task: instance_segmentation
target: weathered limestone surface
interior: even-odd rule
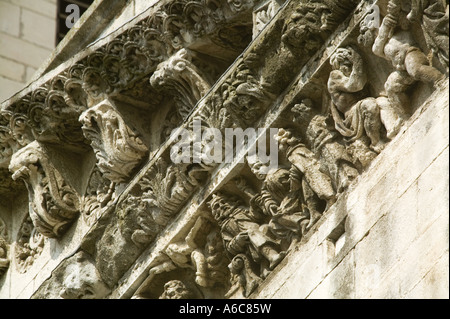
[[[169,0],[118,2],[104,11],[105,1],[98,1],[41,68],[39,78],[0,106],[0,297],[5,298],[143,299],[216,298],[448,298],[448,143],[448,1],[266,0]],[[267,146],[271,162],[265,161],[259,150]],[[233,128],[236,142],[228,143]]]
[[[274,272],[252,297],[257,298],[429,298],[448,298],[448,192],[449,182],[445,177],[448,173],[448,124],[448,92],[442,91],[431,96],[417,115],[408,121],[407,126],[372,163],[370,167],[335,205],[324,215],[311,236],[307,236],[281,264],[278,272]],[[342,223],[343,227],[337,241],[334,232]]]

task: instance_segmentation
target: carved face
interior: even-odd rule
[[[344,48],[339,48],[333,55],[330,59],[330,63],[333,67],[334,70],[338,70],[342,72],[346,77],[350,76],[352,69],[353,64],[352,62],[353,50],[351,50]]]
[[[161,299],[189,299],[191,295],[190,291],[187,288],[181,281],[177,280],[172,280],[165,284],[164,288],[164,292],[160,298]]]
[[[65,299],[100,299],[105,297],[110,291],[108,287],[104,284],[93,263],[87,259],[83,253],[79,253],[76,257],[74,263],[70,264],[66,269],[67,276],[63,283],[63,288],[60,293],[60,296]]]

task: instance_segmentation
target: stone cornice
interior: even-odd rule
[[[1,118],[5,117],[5,112],[9,113],[9,120],[13,122],[16,117],[21,117],[26,125],[31,128],[30,140],[36,139],[40,142],[57,144],[61,147],[77,151],[87,150],[87,144],[81,133],[81,126],[77,120],[82,111],[94,105],[106,96],[116,96],[129,89],[140,79],[154,71],[158,64],[168,58],[179,49],[190,46],[202,38],[208,37],[226,52],[235,52],[231,55],[238,54],[226,38],[227,32],[221,35],[221,30],[241,24],[240,17],[250,15],[252,7],[257,1],[251,0],[245,1],[245,5],[236,7],[233,2],[200,0],[194,1],[161,1],[126,25],[94,43],[63,64],[46,74],[29,85],[23,90],[1,105]],[[137,97],[135,102],[151,107],[146,100],[147,96]],[[7,125],[11,131],[16,128]]]

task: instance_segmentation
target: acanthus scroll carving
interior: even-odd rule
[[[29,193],[29,214],[37,230],[43,235],[47,237],[60,237],[77,217],[79,213],[79,200],[77,192],[69,185],[61,174],[51,162],[45,151],[36,140],[14,154],[8,169],[13,173],[12,178],[15,180],[20,179],[24,181]]]

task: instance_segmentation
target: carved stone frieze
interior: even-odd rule
[[[251,297],[291,259],[314,235],[315,230],[330,221],[328,213],[345,214],[340,205],[376,157],[398,138],[413,112],[423,104],[418,98],[433,93],[448,76],[448,35],[443,35],[448,19],[448,3],[440,0],[415,1],[391,0],[370,2],[354,0],[168,0],[158,2],[149,11],[106,38],[93,44],[64,70],[44,83],[25,90],[19,97],[3,106],[0,115],[0,175],[8,166],[14,180],[23,179],[29,191],[30,212],[20,228],[13,251],[19,272],[26,272],[46,247],[47,237],[61,237],[81,211],[83,223],[77,224],[77,244],[83,251],[61,262],[62,267],[46,280],[36,297],[46,296],[45,289],[51,289],[48,296],[67,298],[93,298],[124,297],[174,299],[184,298]],[[212,143],[203,135],[209,128],[220,135],[228,128],[251,128],[262,127],[267,131],[276,128],[277,168],[251,158],[249,145],[231,162],[214,162],[205,152]],[[57,144],[77,152],[83,172],[75,182],[65,177],[71,174],[55,167],[46,147]],[[3,242],[0,223],[0,271],[8,259],[9,247]],[[9,187],[7,175],[0,183],[0,195]],[[175,161],[184,150],[189,149],[188,161]],[[223,151],[226,145],[221,139],[217,144]],[[248,41],[253,26],[253,43]]]
[[[61,174],[52,163],[42,146],[36,140],[23,148],[14,154],[9,165],[9,170],[13,173],[12,178],[16,180],[20,179],[24,181],[29,193],[29,214],[34,225],[39,233],[47,237],[60,237],[78,216],[79,212],[79,198],[77,192],[67,182]]]

